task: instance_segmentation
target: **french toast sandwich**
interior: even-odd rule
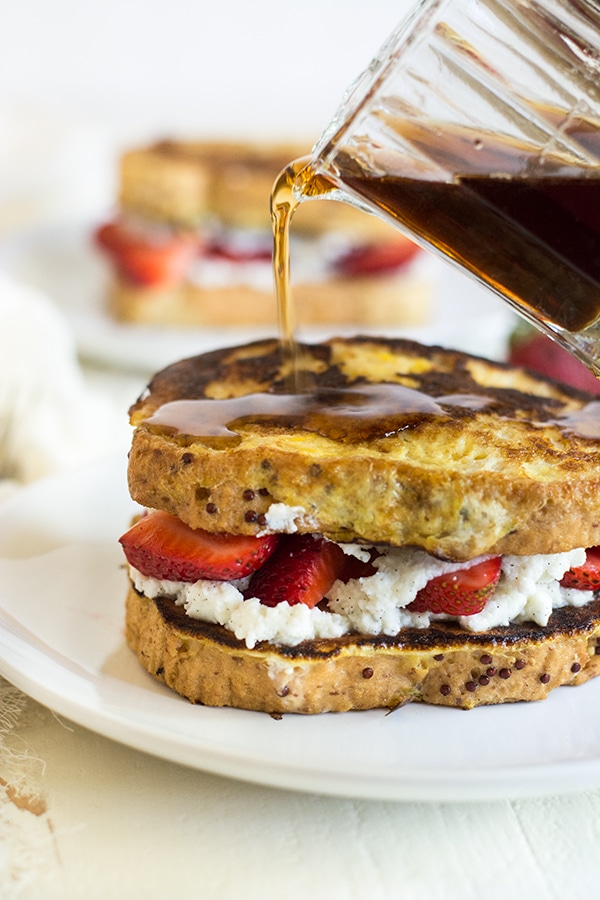
[[[142,324],[212,326],[271,326],[274,306],[271,265],[272,235],[268,197],[276,177],[289,161],[306,153],[309,148],[298,144],[221,141],[164,141],[126,151],[120,158],[115,216],[96,230],[96,242],[109,261],[111,273],[106,300],[108,312],[119,321]],[[342,321],[363,326],[391,325],[410,326],[427,324],[431,318],[433,284],[425,257],[415,244],[376,217],[366,216],[346,204],[317,201],[303,205],[294,218],[293,253],[294,294],[305,325],[318,325]]]
[[[128,469],[130,495],[147,511],[121,539],[129,565],[127,639],[147,671],[193,702],[268,711],[310,713],[399,706],[411,700],[463,708],[544,697],[558,685],[582,683],[600,672],[600,553],[600,406],[590,396],[516,367],[401,339],[353,337],[300,346],[302,390],[290,390],[290,367],[277,341],[262,341],[183,360],[158,373],[129,412],[134,431]],[[211,556],[213,568],[195,564],[198,557]]]

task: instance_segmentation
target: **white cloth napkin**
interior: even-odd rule
[[[115,412],[99,397],[90,393],[78,363],[74,341],[66,321],[54,303],[41,292],[0,273],[0,497],[16,484],[23,484],[55,471],[91,458],[105,451],[114,433]]]

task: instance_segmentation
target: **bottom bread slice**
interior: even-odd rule
[[[130,587],[126,604],[126,639],[144,668],[157,679],[192,702],[212,706],[228,706],[272,713],[290,712],[308,714],[397,707],[411,701],[468,709],[481,705],[540,700],[559,685],[578,685],[600,674],[600,599],[579,608],[565,607],[554,612],[546,628],[528,623],[475,634],[443,622],[426,629],[405,629],[394,637],[349,635],[342,638],[308,641],[292,648],[264,643],[250,649],[222,626],[192,619],[169,598],[148,599]]]
[[[205,287],[189,282],[167,287],[152,287],[135,285],[115,277],[107,292],[107,308],[112,317],[121,322],[151,325],[209,327],[272,326],[276,320],[277,310],[273,290],[241,284],[235,284]],[[343,322],[362,327],[421,326],[431,322],[433,292],[431,276],[420,266],[414,266],[411,270],[397,274],[358,278],[338,277],[321,282],[295,284],[293,288],[294,301],[302,324],[315,326]]]

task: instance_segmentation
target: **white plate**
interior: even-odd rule
[[[106,314],[104,300],[107,281],[107,266],[90,241],[94,225],[77,224],[29,233],[5,242],[0,250],[0,265],[11,275],[42,290],[56,302],[66,315],[72,327],[80,354],[86,359],[130,370],[151,373],[181,358],[221,347],[275,334],[277,329],[275,307],[273,328],[233,328],[227,329],[161,328],[117,323]],[[435,289],[433,321],[430,325],[393,331],[427,344],[437,343],[493,358],[502,358],[507,336],[515,322],[515,316],[505,304],[475,282],[444,263],[430,257],[432,279]],[[309,340],[317,340],[332,333],[354,333],[356,328],[333,327],[326,330],[320,329],[307,330],[300,336]]]
[[[600,786],[600,718],[592,713],[600,703],[600,679],[577,688],[558,688],[545,702],[481,708],[469,712],[411,704],[390,714],[380,711],[305,717],[287,714],[280,721],[260,713],[193,706],[147,676],[123,642],[123,609],[126,584],[117,537],[127,526],[133,507],[125,486],[125,460],[113,459],[33,484],[0,507],[0,673],[37,700],[78,723],[122,743],[189,766],[271,786],[336,795],[395,800],[444,801],[478,800],[568,792]]]

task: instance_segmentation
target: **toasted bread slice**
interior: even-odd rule
[[[299,411],[288,391],[289,373],[276,340],[223,349],[177,363],[153,377],[147,392],[129,411],[135,429],[129,461],[129,484],[132,497],[143,505],[173,513],[193,528],[251,534],[272,530],[316,531],[336,540],[420,547],[436,556],[461,562],[483,554],[547,554],[600,544],[600,406],[586,394],[559,385],[524,370],[445,349],[398,339],[359,337],[300,346],[306,384],[333,405],[342,399],[347,406],[323,416],[309,404]],[[277,394],[267,415],[256,392]],[[285,528],[272,524],[273,511],[287,513]]]
[[[279,143],[165,141],[130,150],[121,158],[119,200],[121,209],[140,218],[185,228],[195,228],[214,218],[227,228],[267,230],[271,227],[269,200],[274,181],[281,170],[292,161],[310,152],[310,145]],[[345,204],[328,201],[304,203],[294,218],[294,229],[307,234],[321,234],[333,231],[341,231],[359,240],[376,240],[390,236],[390,226],[375,216],[369,216]]]
[[[270,193],[279,172],[293,160],[308,152],[308,146],[241,142],[202,142],[164,141],[125,152],[120,163],[118,210],[114,224],[119,233],[110,246],[99,242],[111,265],[106,292],[106,309],[116,321],[154,326],[233,327],[273,325],[277,317],[272,271],[269,256],[272,240]],[[366,214],[345,203],[317,200],[301,204],[294,216],[292,264],[294,298],[302,324],[313,325],[345,321],[357,328],[424,325],[431,320],[434,281],[430,267],[418,264],[425,260],[413,242],[376,216]],[[197,240],[198,256],[187,256],[180,269],[175,250],[172,259],[160,249],[168,241]]]
[[[308,641],[291,648],[263,643],[250,650],[223,627],[191,619],[167,597],[151,601],[130,588],[127,598],[126,638],[145,670],[194,703],[215,706],[229,706],[273,713],[314,713],[396,707],[410,701],[468,709],[481,705],[540,700],[559,685],[578,685],[600,674],[600,601],[596,600],[582,608],[566,607],[555,610],[546,628],[528,623],[471,634],[451,624],[438,623],[427,629],[403,629],[396,637],[351,635],[333,640]]]
[[[137,324],[172,326],[217,327],[272,326],[278,315],[273,288],[263,289],[255,284],[235,283],[203,286],[186,280],[179,284],[157,287],[141,287],[116,276],[112,282],[108,296],[108,309],[117,320]],[[327,280],[294,284],[294,302],[303,323],[316,326],[345,321],[361,328],[404,327],[421,326],[430,319],[432,304],[431,281],[418,263],[400,271],[368,278],[330,276]]]

